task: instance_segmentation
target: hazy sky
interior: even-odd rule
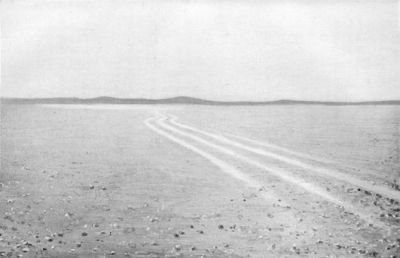
[[[1,96],[20,97],[45,97],[66,96],[89,97],[102,96],[158,98],[182,95],[212,99],[237,100],[305,99],[310,100],[365,100],[400,99],[400,33],[399,2],[392,0],[336,0],[259,1],[255,0],[151,1],[95,0],[91,1],[65,0],[3,0],[1,4],[2,33],[1,70]]]

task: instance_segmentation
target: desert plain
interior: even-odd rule
[[[11,257],[400,257],[400,106],[373,106],[273,105],[267,106],[146,105],[27,105],[1,104],[0,226],[0,256]]]

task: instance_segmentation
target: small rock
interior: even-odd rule
[[[378,252],[374,251],[369,251],[368,254],[369,256],[376,257],[378,256]]]
[[[135,227],[128,227],[123,229],[123,233],[130,233],[135,232],[136,228],[135,230]]]

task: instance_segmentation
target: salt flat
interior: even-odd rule
[[[246,257],[337,256],[354,257],[367,255],[389,257],[400,251],[400,191],[395,187],[399,182],[400,106],[324,106],[290,105],[248,107],[244,106],[151,105],[1,105],[1,135],[0,214],[1,234],[0,251],[14,255],[21,254],[30,257],[175,257]]]

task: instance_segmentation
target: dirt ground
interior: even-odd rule
[[[400,203],[348,184],[325,181],[317,177],[311,177],[307,180],[318,182],[336,195],[362,206],[367,213],[376,217],[386,225],[386,229],[364,221],[350,212],[246,164],[232,161],[234,166],[262,181],[264,188],[255,189],[224,173],[217,167],[200,156],[155,133],[147,128],[143,121],[155,113],[145,106],[130,110],[92,110],[56,109],[33,106],[2,106],[1,111],[0,230],[0,256],[13,257],[400,257]]]

